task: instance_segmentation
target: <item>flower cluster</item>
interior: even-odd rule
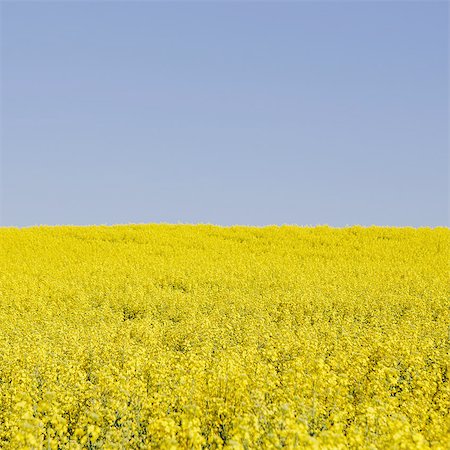
[[[450,448],[450,341],[449,274],[450,230],[446,228],[424,228],[350,227],[346,228],[281,226],[224,228],[208,225],[128,225],[124,226],[1,228],[0,238],[0,448],[9,449],[201,449],[312,448],[331,449],[364,448],[373,449]]]

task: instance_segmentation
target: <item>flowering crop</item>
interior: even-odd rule
[[[166,449],[351,448],[385,449],[450,448],[449,273],[450,230],[446,228],[349,228],[274,226],[261,228],[200,225],[129,225],[125,226],[0,228],[0,449],[89,449],[156,448]]]

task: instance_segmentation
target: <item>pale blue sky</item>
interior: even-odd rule
[[[429,226],[448,225],[448,2],[212,2],[2,2],[2,142],[2,226],[25,226],[37,224],[99,224],[155,222],[175,222],[258,225],[292,223],[296,224]]]

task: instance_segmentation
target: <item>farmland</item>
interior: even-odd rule
[[[373,449],[450,448],[449,276],[450,232],[449,228],[322,227],[220,227],[209,225],[160,225],[0,228],[0,448],[11,449],[103,448],[219,449],[292,448],[368,448]]]

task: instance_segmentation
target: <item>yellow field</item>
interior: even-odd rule
[[[0,449],[34,448],[133,448],[230,448],[243,449],[272,448],[430,448],[450,449],[449,269],[450,229],[293,227],[289,226],[257,228],[174,225],[134,225],[109,227],[39,227],[24,229],[0,228],[0,283]]]

